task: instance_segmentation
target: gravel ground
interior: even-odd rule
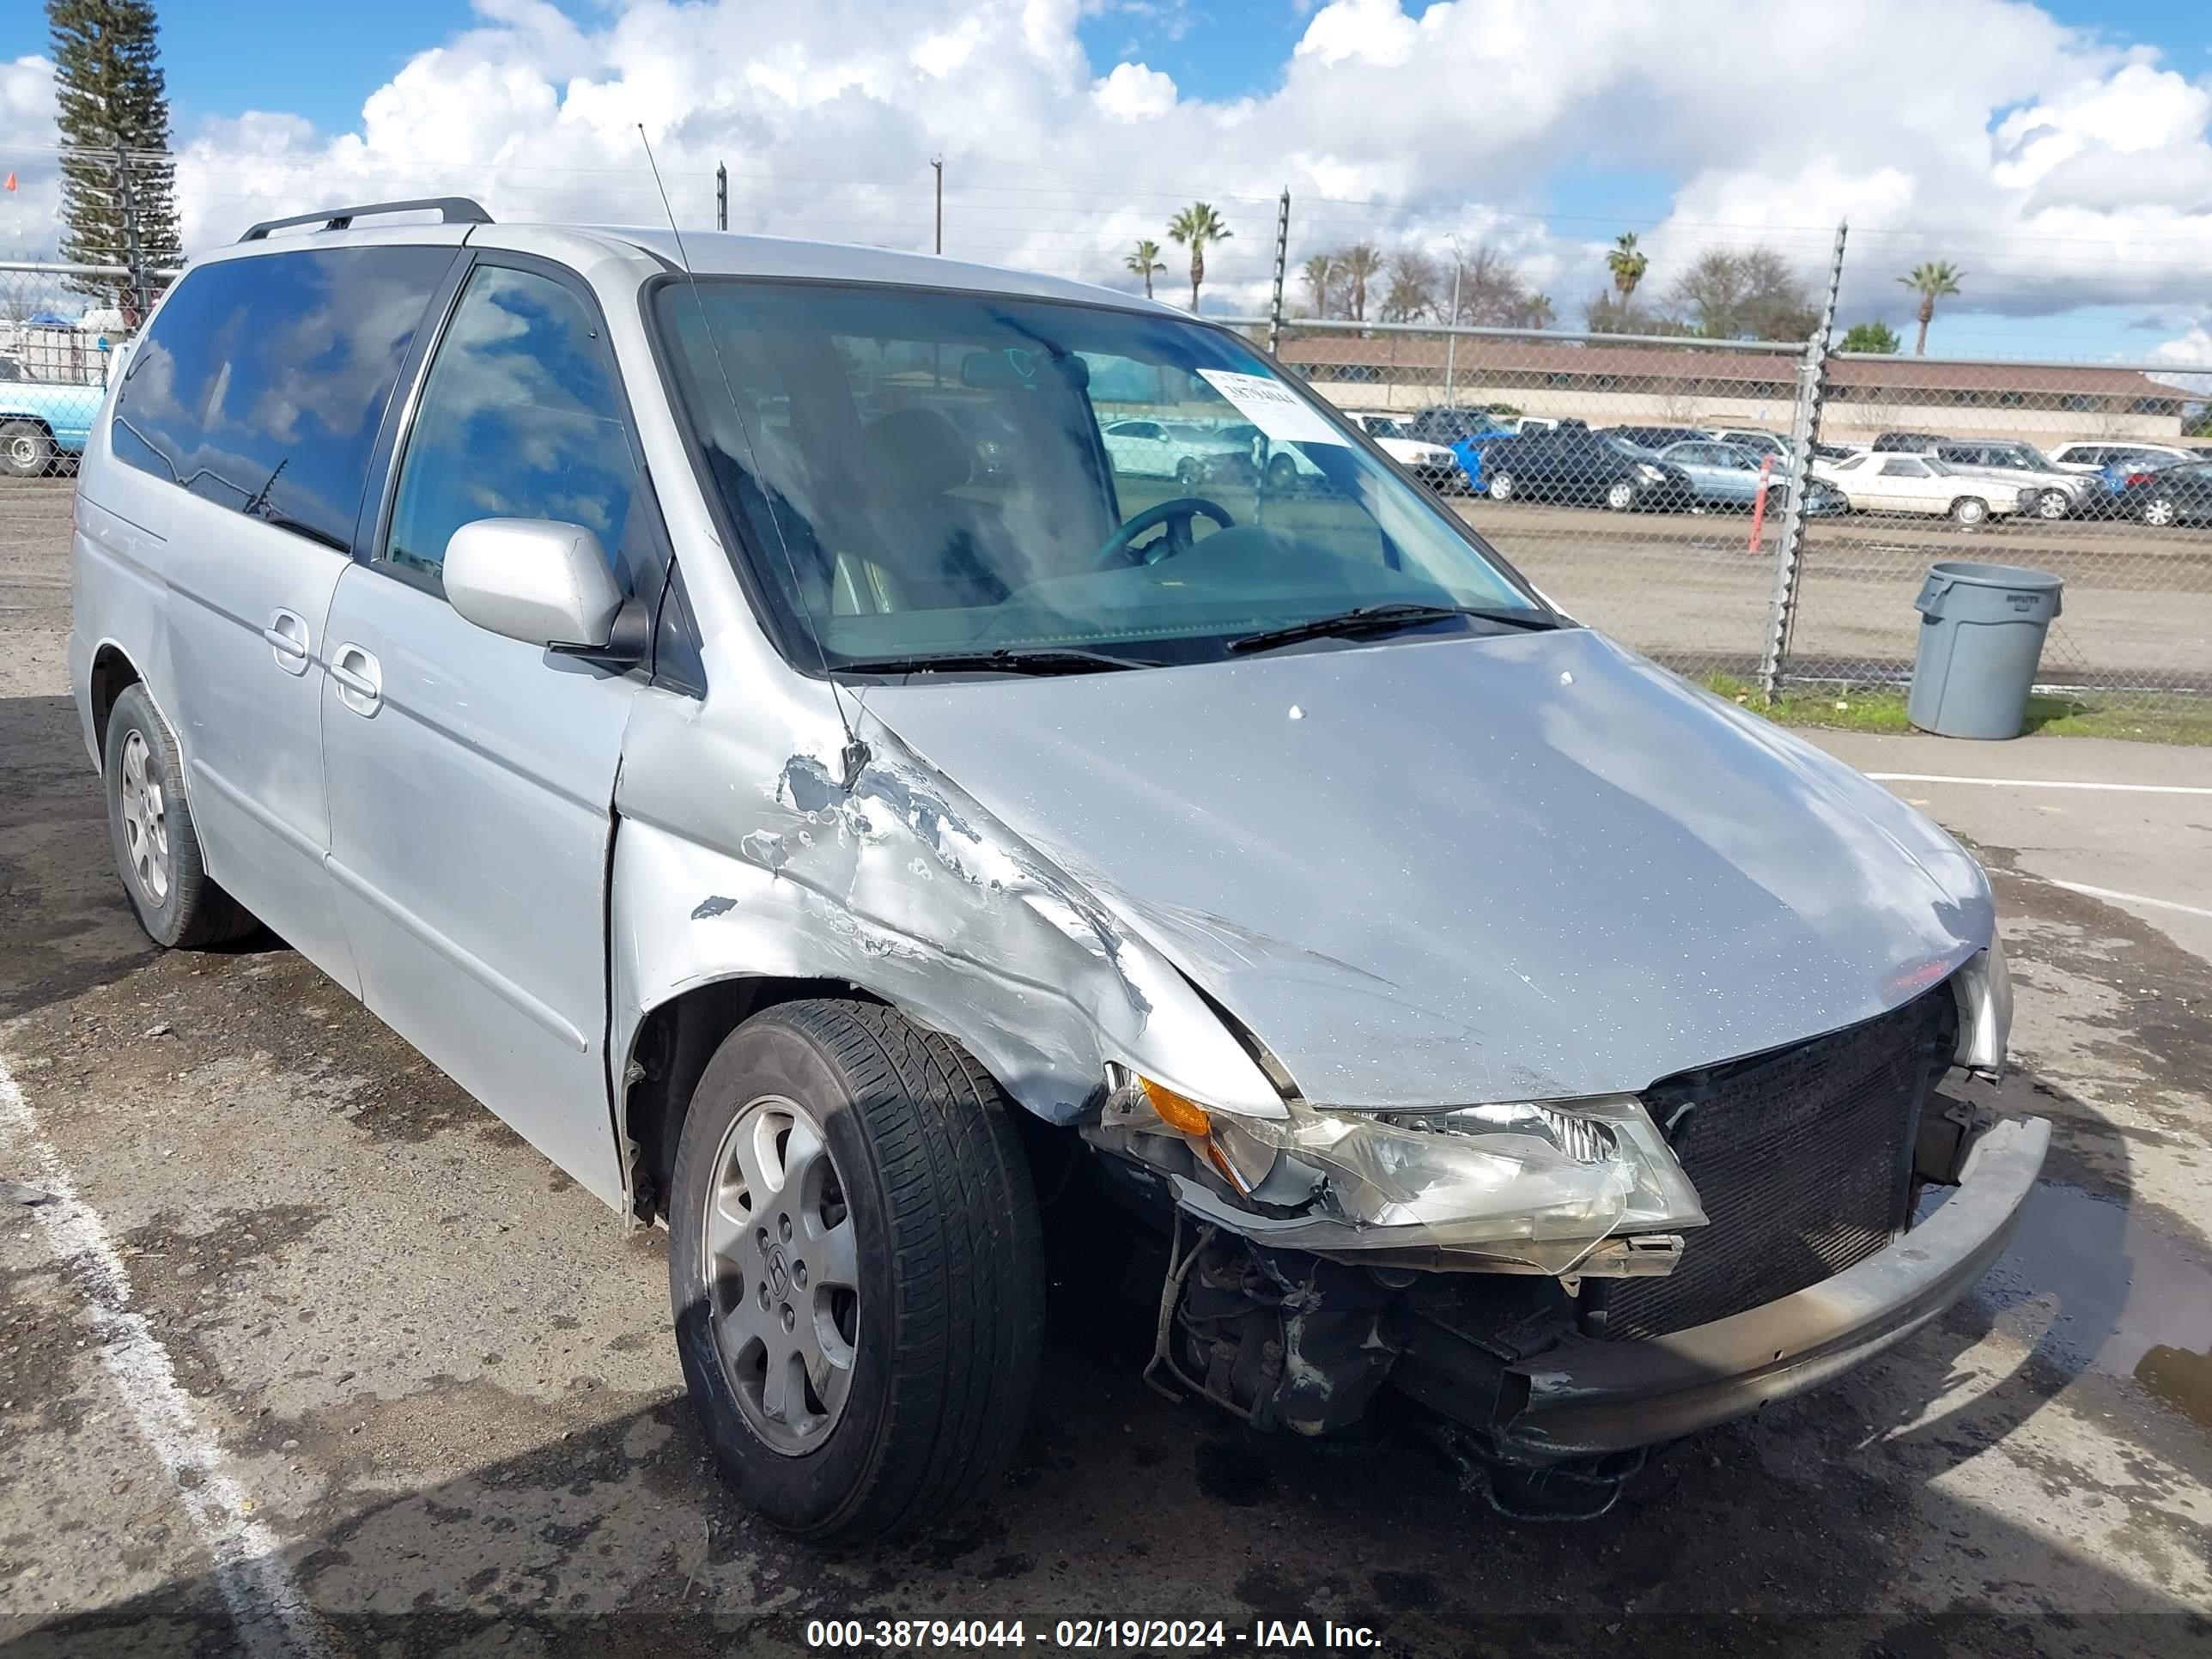
[[[1994,1098],[2056,1119],[2054,1152],[2019,1244],[1978,1293],[1909,1343],[1831,1389],[1673,1449],[1599,1522],[1534,1528],[1495,1519],[1420,1447],[1389,1439],[1344,1451],[1254,1437],[1233,1420],[1143,1389],[1146,1316],[1095,1272],[1099,1240],[1060,1228],[1046,1377],[1018,1466],[986,1505],[948,1532],[896,1547],[836,1555],[791,1544],[750,1521],[715,1486],[679,1391],[658,1236],[634,1236],[287,950],[266,939],[211,955],[155,954],[125,915],[61,672],[68,498],[66,483],[0,497],[0,1051],[21,1099],[0,1088],[0,1176],[73,1201],[26,1206],[0,1194],[0,1644],[11,1655],[799,1653],[814,1618],[1024,1620],[1028,1646],[1052,1646],[1055,1620],[1148,1616],[1223,1620],[1223,1651],[1272,1651],[1267,1619],[1365,1627],[1388,1652],[1417,1655],[1747,1652],[1907,1656],[2203,1652],[2212,1642],[2212,1263],[2206,1237],[2212,973],[2197,914],[2212,919],[2212,798],[1897,783],[1980,844],[1997,874],[2019,986],[2018,1073]],[[1996,746],[1838,746],[1870,770],[2209,784],[2201,753],[2043,740]],[[2057,878],[2143,896],[2120,904],[2051,884]]]

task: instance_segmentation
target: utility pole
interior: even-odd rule
[[[728,228],[728,176],[726,164],[718,164],[716,173],[716,227],[719,231],[726,231]]]
[[[1778,694],[1787,668],[1799,581],[1812,446],[1824,397],[1826,368],[1835,319],[1847,237],[1847,222],[1839,222],[1835,236],[1826,296],[1818,326],[1800,362],[1790,444],[1789,484],[1778,542],[1767,632],[1759,673],[1760,693],[1770,703]]]
[[[1272,295],[1267,346],[1271,356],[1277,350],[1283,317],[1291,197],[1286,186],[1280,195],[1274,249]]]
[[[1448,410],[1454,406],[1454,389],[1455,382],[1455,359],[1456,330],[1460,319],[1461,285],[1465,262],[1456,234],[1445,238],[1454,252],[1454,266],[1451,301],[1447,335],[1447,360],[1444,404]]]
[[[941,256],[944,250],[943,237],[943,196],[944,167],[943,157],[939,155],[932,159],[931,162],[935,176],[935,222],[934,252]]]
[[[135,301],[135,315],[130,319],[132,331],[143,323],[150,308],[144,260],[141,243],[135,190],[125,149],[118,143],[115,152],[124,213],[129,264]]]

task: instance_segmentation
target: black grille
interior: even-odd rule
[[[1698,1192],[1711,1224],[1688,1234],[1681,1262],[1668,1276],[1609,1282],[1601,1326],[1606,1337],[1626,1340],[1661,1334],[1726,1316],[1797,1291],[1860,1261],[1889,1243],[1906,1223],[1911,1154],[1920,1111],[1954,1024],[1952,990],[1945,984],[1891,1012],[1844,1030],[1765,1054],[1669,1079],[1643,1096]]]

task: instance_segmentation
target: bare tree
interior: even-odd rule
[[[1525,278],[1508,256],[1486,245],[1479,245],[1459,262],[1457,275],[1458,306],[1453,321],[1476,325],[1526,326],[1531,295]]]
[[[1407,247],[1391,254],[1388,263],[1389,285],[1381,313],[1382,320],[1401,322],[1419,320],[1437,312],[1440,276],[1437,261],[1418,249]]]
[[[1706,337],[1796,340],[1808,337],[1817,325],[1819,313],[1808,284],[1778,252],[1763,246],[1740,250],[1708,248],[1669,286],[1668,308],[1697,333]]]

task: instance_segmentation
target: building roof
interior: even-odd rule
[[[1462,374],[1553,374],[1583,377],[1771,385],[1792,380],[1797,356],[1790,347],[1767,351],[1577,343],[1478,335],[1460,338],[1454,358]],[[2137,371],[2086,366],[2014,363],[1967,363],[1900,356],[1883,358],[1831,358],[1826,374],[1830,386],[1902,392],[1975,391],[2179,398],[2189,394]],[[1302,368],[1335,366],[1442,371],[1447,363],[1445,336],[1325,334],[1301,337],[1286,331],[1277,354],[1285,362]]]

